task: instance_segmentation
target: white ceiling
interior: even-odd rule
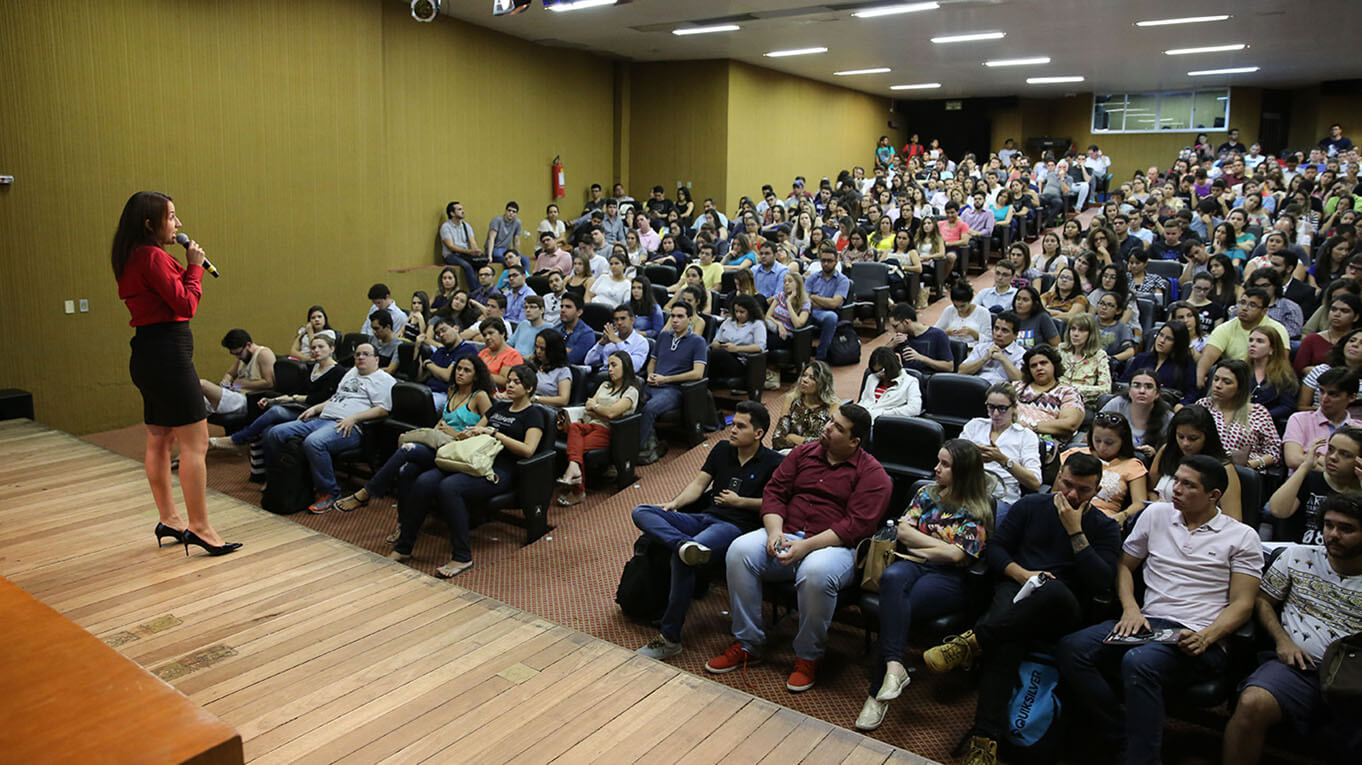
[[[481,26],[546,45],[586,49],[605,56],[638,61],[728,58],[880,95],[903,98],[1009,95],[1049,96],[1076,91],[1158,90],[1229,85],[1285,87],[1327,80],[1362,77],[1362,68],[1350,44],[1362,19],[1362,3],[1357,0],[1143,0],[940,0],[940,9],[867,20],[851,16],[852,10],[901,2],[886,0],[817,3],[812,0],[634,0],[629,4],[560,13],[546,11],[538,0],[522,15],[492,17],[492,0],[445,0],[441,13]],[[1136,20],[1232,13],[1228,21],[1137,29]],[[670,34],[673,28],[732,19],[741,31],[681,37]],[[1003,30],[1005,39],[942,45],[930,43],[931,36]],[[1165,49],[1245,42],[1250,47],[1237,52],[1168,56]],[[1050,65],[988,69],[983,60],[1048,55]],[[1188,71],[1252,65],[1262,68],[1250,75],[1187,77]],[[1026,85],[1028,76],[1083,75],[1084,83],[1060,85]],[[768,50],[826,46],[825,54],[780,58],[763,57]],[[942,82],[938,90],[890,91],[891,84]],[[888,66],[891,73],[837,77],[834,71]]]

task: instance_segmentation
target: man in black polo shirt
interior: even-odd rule
[[[895,333],[888,344],[901,358],[904,368],[930,373],[937,372],[951,372],[955,370],[954,357],[950,344],[950,339],[943,330],[918,321],[917,312],[912,304],[904,302],[896,304],[892,310],[888,327]]]
[[[781,454],[763,445],[762,440],[770,426],[770,416],[765,407],[757,402],[745,401],[738,404],[727,440],[715,444],[695,479],[672,500],[664,505],[639,505],[632,512],[633,521],[647,535],[671,548],[671,584],[668,604],[661,620],[660,633],[637,652],[655,659],[664,659],[682,653],[681,630],[695,587],[695,567],[706,564],[715,556],[722,559],[734,538],[761,527],[760,513],[763,489],[783,459]],[[708,506],[698,512],[676,512],[680,508],[702,501]]]

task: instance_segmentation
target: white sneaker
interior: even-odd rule
[[[671,641],[659,634],[635,652],[646,657],[661,660],[673,657],[682,653],[683,647],[681,643]]]
[[[862,731],[874,731],[882,725],[887,711],[887,703],[880,702],[873,697],[868,697],[865,702],[861,711],[854,724],[855,728]]]
[[[209,443],[210,448],[229,451],[238,451],[239,447],[232,441],[230,437],[211,437]]]
[[[692,540],[683,543],[678,549],[678,555],[683,563],[689,566],[698,566],[703,565],[709,562],[712,551],[706,546]]]
[[[886,671],[885,677],[879,690],[875,697],[876,701],[885,702],[896,699],[900,696],[902,691],[911,681],[911,677],[906,674],[900,677]]]

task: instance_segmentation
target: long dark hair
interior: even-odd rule
[[[638,300],[633,299],[631,285],[631,292],[629,304],[635,315],[651,317],[653,310],[657,305],[651,281],[646,276],[638,275],[633,278],[632,282],[640,284],[642,288],[642,297]]]
[[[418,290],[413,293],[412,297],[420,301],[422,308],[420,313],[423,319],[427,320],[431,317],[430,298],[426,292]]]
[[[116,279],[121,279],[133,249],[145,245],[158,245],[154,232],[164,218],[172,198],[164,193],[152,191],[141,191],[132,195],[125,204],[113,240],[111,250],[111,263]]]
[[[333,329],[329,323],[329,316],[323,306],[319,305],[313,305],[307,311],[305,324],[310,320],[311,315],[315,312],[322,312],[324,319],[324,325],[323,329]]]
[[[1200,405],[1191,405],[1178,410],[1171,418],[1165,431],[1165,445],[1157,468],[1160,476],[1173,475],[1184,456],[1176,440],[1176,428],[1181,425],[1191,426],[1203,434],[1205,440],[1203,449],[1200,453],[1214,458],[1223,464],[1229,462],[1214,419],[1206,408]]]
[[[1134,371],[1129,379],[1132,383],[1136,377],[1143,376],[1147,377],[1153,381],[1155,389],[1155,398],[1149,415],[1144,440],[1145,445],[1151,446],[1156,449],[1163,444],[1164,432],[1148,426],[1163,422],[1169,415],[1170,407],[1163,397],[1163,388],[1153,368],[1144,367]],[[1120,395],[1131,404],[1129,388]]]
[[[536,335],[536,339],[543,339],[545,344],[544,359],[544,365],[538,371],[549,371],[567,366],[568,359],[565,341],[561,331],[551,327],[545,327]]]
[[[626,351],[618,350],[611,353],[609,357],[621,359],[622,375],[618,388],[610,382],[608,372],[608,358],[606,363],[607,374],[606,381],[610,386],[611,392],[617,395],[623,394],[630,386],[642,390],[635,372],[632,359]]]
[[[1134,440],[1131,425],[1126,417],[1118,412],[1099,412],[1094,418],[1092,427],[1089,431],[1087,439],[1088,449],[1096,456],[1093,441],[1096,428],[1101,427],[1115,432],[1121,440],[1121,444],[1118,450],[1117,457],[1128,459],[1135,457]]]
[[[454,381],[454,375],[457,371],[458,364],[467,361],[472,364],[474,374],[469,394],[475,394],[480,391],[484,392],[491,396],[495,391],[495,386],[488,368],[483,360],[475,355],[468,355],[459,358],[454,365],[454,369],[451,373],[451,387],[457,391],[457,385]]]

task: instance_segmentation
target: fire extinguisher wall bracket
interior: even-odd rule
[[[551,177],[552,190],[554,199],[564,198],[566,195],[566,188],[564,168],[559,154],[555,156],[552,162]]]

